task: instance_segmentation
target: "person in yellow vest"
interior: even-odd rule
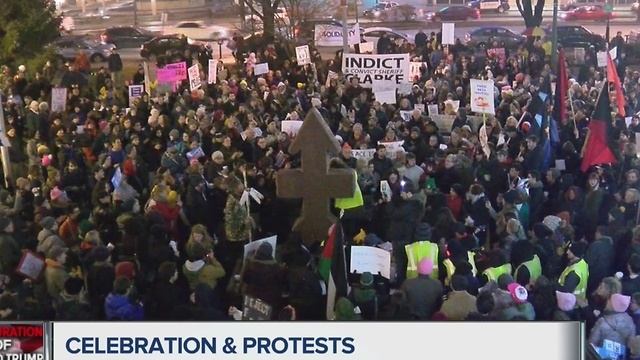
[[[353,196],[348,198],[335,198],[335,206],[340,212],[345,235],[351,238],[357,235],[361,230],[360,221],[364,219],[364,201],[362,193],[358,183],[357,171],[351,171],[354,175],[353,181],[355,190]],[[331,159],[329,167],[333,169],[350,169],[346,163],[338,158]]]
[[[438,266],[434,264],[438,264],[439,252],[438,244],[433,243],[429,241],[419,241],[405,246],[405,250],[407,257],[407,262],[406,279],[412,279],[418,277],[418,266],[421,261],[426,258],[430,259],[434,265],[430,277],[434,279],[438,279]]]
[[[514,274],[515,281],[521,285],[527,287],[535,282],[542,274],[542,265],[540,259],[535,253],[535,247],[533,243],[524,239],[523,241],[518,241],[513,244],[511,259],[515,269]]]
[[[496,249],[491,251],[488,255],[489,259],[490,267],[483,271],[479,278],[481,287],[485,285],[490,281],[497,282],[499,277],[504,274],[512,274],[512,268],[511,263],[507,262],[506,257],[504,253],[501,249]]]
[[[589,269],[587,264],[582,257],[586,254],[587,244],[584,242],[573,242],[566,252],[569,263],[560,276],[558,280],[559,289],[558,290],[562,292],[573,293],[578,300],[586,300],[587,292],[587,286],[589,274]]]
[[[446,250],[446,258],[443,262],[444,273],[441,277],[446,287],[449,286],[451,282],[451,278],[456,272],[458,267],[463,263],[467,263],[471,269],[470,273],[473,277],[477,276],[477,270],[475,262],[475,252],[470,251],[461,244],[461,242],[456,239],[452,239],[447,243]]]

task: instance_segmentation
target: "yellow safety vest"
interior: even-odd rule
[[[504,274],[511,274],[512,270],[512,267],[510,263],[508,263],[498,267],[493,267],[486,269],[483,273],[488,279],[490,281],[495,281],[497,282],[499,277]]]
[[[447,275],[444,282],[447,287],[450,284],[451,278],[455,272],[455,266],[453,263],[450,259],[446,259],[443,263],[445,267],[447,274],[445,275]],[[469,252],[471,251],[467,252],[468,258],[468,262],[471,264],[472,268],[472,272],[475,277],[477,274],[477,270],[475,262],[475,252]]]
[[[538,256],[534,255],[533,259],[530,260],[523,263],[518,266],[514,274],[517,280],[519,270],[523,267],[523,266],[527,268],[530,274],[530,282],[532,282],[542,275],[542,268],[540,260]]]
[[[564,286],[565,280],[568,275],[572,272],[574,272],[578,275],[580,279],[579,283],[574,290],[573,293],[578,299],[586,300],[586,292],[589,273],[588,265],[584,259],[581,260],[571,265],[567,266],[558,279],[558,283],[562,286]]]
[[[363,206],[364,202],[362,193],[360,187],[359,189],[357,173],[354,170],[354,175],[355,191],[353,196],[349,198],[335,198],[335,207],[342,210],[346,210],[355,208]]]
[[[437,244],[426,241],[420,241],[405,246],[408,262],[406,274],[406,278],[409,279],[418,277],[418,265],[421,260],[425,258],[430,258],[433,262],[434,266],[430,277],[434,279],[438,279],[438,257],[439,249]]]

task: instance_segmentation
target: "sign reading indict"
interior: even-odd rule
[[[389,88],[396,88],[400,85],[409,81],[410,69],[410,61],[409,54],[369,55],[371,54],[346,54],[343,58],[342,70],[347,79],[357,77],[360,81],[361,86],[368,88],[379,88],[382,86],[389,86]]]
[[[243,305],[242,320],[270,320],[273,310],[272,306],[257,298],[250,296],[246,295],[243,301]]]

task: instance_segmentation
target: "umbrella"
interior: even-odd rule
[[[525,30],[524,31],[522,34],[528,37],[544,37],[546,34],[544,30],[542,28],[538,27],[533,27],[535,28],[529,28]]]

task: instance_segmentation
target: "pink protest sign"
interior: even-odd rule
[[[165,69],[172,69],[175,71],[175,75],[174,80],[177,81],[186,80],[187,78],[187,67],[186,62],[182,62],[178,63],[175,63],[169,64],[165,66]]]
[[[156,75],[158,84],[159,83],[163,83],[176,82],[177,80],[176,73],[176,69],[173,69],[163,68],[161,69],[157,69]]]

